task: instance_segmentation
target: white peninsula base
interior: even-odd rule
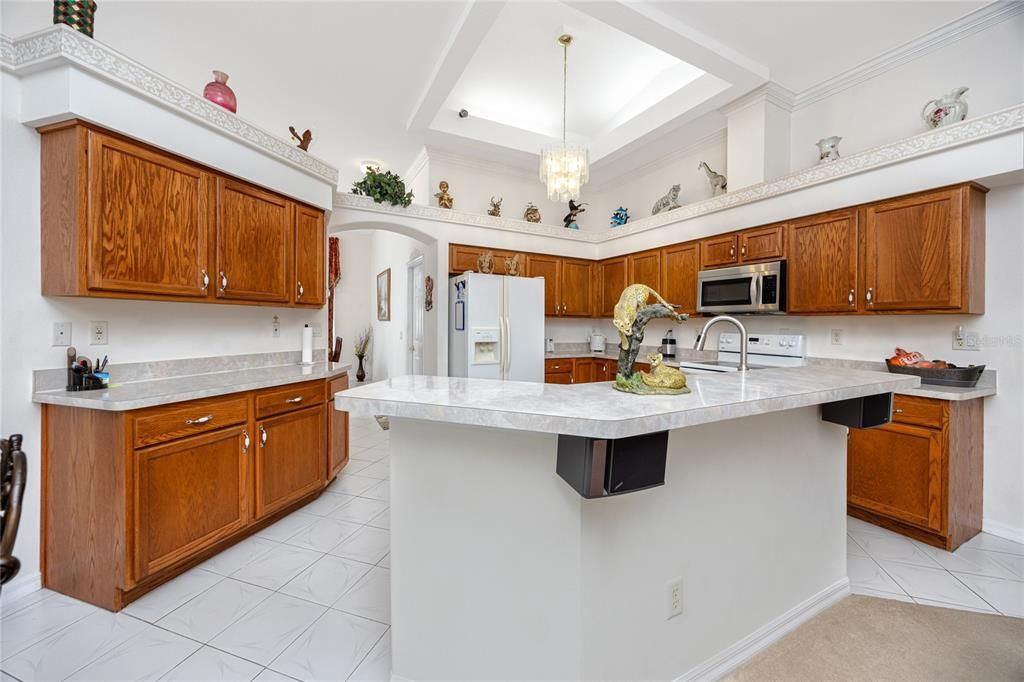
[[[555,473],[557,434],[391,417],[391,571],[394,675],[406,679],[661,679],[714,677],[725,673],[848,593],[845,556],[846,428],[821,421],[817,405],[671,430],[665,486],[615,497],[585,500]],[[682,578],[682,614],[669,620],[670,582]]]

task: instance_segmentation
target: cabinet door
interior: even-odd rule
[[[266,419],[257,424],[256,444],[256,517],[261,518],[320,488],[326,473],[325,440],[326,434],[325,413],[322,405]]]
[[[661,293],[661,249],[632,254],[628,256],[629,284],[643,284]]]
[[[563,259],[561,267],[561,283],[560,288],[562,308],[562,315],[569,317],[584,317],[589,318],[593,316],[594,264],[587,261],[571,259]]]
[[[604,359],[594,360],[594,381],[614,381],[618,363],[614,360]]]
[[[217,542],[243,527],[248,522],[248,457],[246,444],[250,439],[241,425],[136,451],[134,465],[134,547],[136,580],[140,580]]]
[[[943,432],[916,426],[892,423],[877,429],[850,429],[848,452],[848,502],[857,507],[938,532],[944,532],[943,495],[945,476],[943,464]]]
[[[570,371],[552,371],[548,372],[545,372],[545,383],[556,384],[570,384],[574,383],[574,374]]]
[[[789,256],[787,261],[788,311],[792,313],[853,312],[857,310],[858,221],[855,209],[816,216],[789,224],[788,232]]]
[[[697,298],[697,276],[700,268],[699,259],[699,243],[692,242],[668,247],[663,249],[661,258],[662,268],[662,294],[667,301],[678,306],[677,312],[692,314],[696,314]]]
[[[738,260],[737,235],[729,234],[706,239],[700,242],[701,254],[701,267],[704,269],[736,264]]]
[[[780,225],[771,226],[743,231],[740,236],[740,258],[742,262],[753,262],[767,260],[777,260],[784,257],[784,239],[785,225]]]
[[[479,272],[479,268],[477,262],[480,255],[484,252],[484,248],[451,244],[449,247],[449,270],[450,274],[461,274],[470,270]]]
[[[915,310],[960,308],[963,299],[962,256],[962,215],[961,190],[956,189],[924,194],[868,206],[865,211],[865,300],[868,310]]]
[[[326,383],[326,394],[325,398],[327,414],[326,418],[328,430],[328,467],[327,476],[328,480],[335,478],[349,461],[349,413],[334,409],[334,394],[347,389],[349,385],[348,375],[346,374],[330,380]]]
[[[298,304],[320,307],[325,304],[326,286],[325,262],[326,258],[326,244],[323,212],[304,206],[297,206],[295,214],[294,275],[293,301]]]
[[[291,299],[290,257],[294,215],[292,204],[281,197],[240,182],[224,178],[217,178],[217,274],[215,278],[217,298],[226,299],[288,303]]]
[[[203,298],[207,296],[209,281],[209,242],[214,181],[212,175],[188,164],[117,138],[89,131],[88,193],[88,250],[87,279],[89,289],[157,295],[167,295]]]
[[[610,318],[614,316],[614,308],[623,290],[628,285],[627,278],[627,257],[620,257],[601,261],[598,265],[599,274],[598,281],[599,290],[597,296],[596,313],[598,317],[606,317]]]
[[[526,273],[528,277],[544,277],[544,308],[545,316],[558,316],[561,312],[561,259],[556,257],[530,254],[527,258],[526,267]]]
[[[595,373],[595,363],[593,359],[589,358],[576,359],[574,364],[573,379],[573,383],[589,383],[595,381],[594,375]]]

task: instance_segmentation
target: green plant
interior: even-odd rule
[[[366,356],[370,344],[372,333],[372,329],[368,327],[358,335],[357,340],[355,344],[354,351],[355,356],[361,358]]]
[[[387,202],[393,205],[400,205],[406,208],[411,204],[414,196],[411,191],[406,191],[405,183],[398,175],[388,171],[381,172],[379,168],[367,168],[364,178],[354,183],[352,187],[352,192],[357,195],[370,196],[377,203]]]

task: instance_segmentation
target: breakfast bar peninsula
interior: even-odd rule
[[[839,368],[803,367],[689,376],[689,395],[637,396],[614,391],[610,383],[568,385],[421,376],[398,377],[336,394],[335,407],[355,414],[390,416],[393,675],[406,679],[661,679],[714,677],[724,673],[849,592],[846,570],[846,427],[825,421],[822,405],[885,404],[891,392],[916,387],[918,378]]]

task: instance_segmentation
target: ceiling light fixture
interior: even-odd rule
[[[371,169],[377,170],[379,171],[382,165],[380,161],[374,160],[364,160],[359,163],[360,170],[364,175]]]
[[[542,149],[540,153],[540,181],[546,184],[548,197],[552,201],[564,202],[579,198],[582,185],[589,181],[589,151],[584,147],[566,145],[567,60],[567,51],[574,38],[568,34],[563,34],[557,39],[563,48],[563,114],[561,146]]]

